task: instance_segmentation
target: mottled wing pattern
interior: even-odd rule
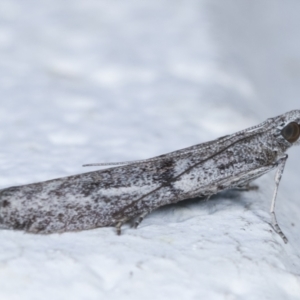
[[[0,223],[3,228],[11,228],[22,229],[32,232],[60,232],[72,230],[79,230],[112,225],[148,212],[160,206],[178,201],[201,194],[201,188],[204,194],[220,190],[222,187],[214,185],[222,175],[223,164],[230,155],[228,151],[237,150],[234,145],[241,146],[241,140],[246,140],[264,130],[257,126],[233,135],[220,138],[216,140],[194,146],[150,159],[108,169],[22,186],[8,188],[0,191]],[[220,166],[214,159],[218,154]],[[220,153],[224,153],[224,162],[220,157]],[[239,161],[233,161],[229,164],[239,164]],[[253,167],[257,166],[253,161]],[[227,180],[227,186],[231,182]],[[241,175],[244,170],[240,170]]]

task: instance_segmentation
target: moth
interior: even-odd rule
[[[235,188],[248,188],[250,182],[276,168],[275,188],[270,211],[273,228],[282,238],[287,243],[287,239],[281,230],[277,222],[275,212],[275,201],[280,180],[288,157],[286,151],[292,146],[299,143],[300,129],[300,110],[294,110],[270,119],[260,124],[227,136],[166,154],[144,160],[104,164],[91,164],[86,166],[102,166],[109,165],[114,167],[57,179],[20,186],[11,187],[0,190],[0,229],[16,229],[34,233],[50,233],[83,230],[106,226],[115,226],[118,234],[120,234],[122,224],[132,219],[136,228],[147,214],[161,206],[196,197],[209,197],[222,191]]]

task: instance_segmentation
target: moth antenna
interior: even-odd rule
[[[119,165],[124,165],[130,163],[128,162],[112,162],[110,163],[97,163],[85,164],[81,166],[85,167],[100,166],[104,166]]]
[[[83,167],[102,166],[112,166],[127,165],[131,164],[147,162],[151,162],[159,160],[166,160],[170,158],[179,157],[191,152],[195,146],[192,146],[185,149],[183,149],[178,154],[177,150],[175,153],[169,153],[165,158],[164,155],[142,160],[127,161],[121,162],[101,163],[84,164]],[[243,134],[244,132],[248,132],[253,130],[258,129],[259,132],[262,127],[262,131],[264,131],[263,126],[268,123],[272,123],[274,120],[274,118],[270,118],[265,121],[259,124],[240,131],[234,134],[235,135]],[[220,142],[229,139],[233,135],[227,135],[221,138],[220,137]],[[207,144],[209,144],[212,142],[208,142]],[[202,143],[204,145],[207,143]],[[201,148],[204,149],[205,147]]]
[[[118,162],[102,163],[98,163],[84,164],[83,167],[100,166],[112,166],[125,165],[139,163],[143,162],[147,162],[157,160],[157,158],[149,158],[151,159],[138,160],[130,161]]]

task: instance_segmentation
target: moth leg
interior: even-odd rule
[[[133,227],[136,228],[138,227],[141,222],[142,222],[146,215],[147,215],[151,212],[146,211],[148,212],[145,212],[138,216],[138,217],[135,221]]]
[[[248,191],[257,190],[259,188],[258,185],[253,184],[253,185],[251,184],[250,186],[250,183],[247,183],[247,184],[235,187],[234,189],[236,189],[240,191]]]
[[[286,244],[288,241],[288,240],[280,228],[277,221],[275,213],[275,203],[278,189],[279,183],[281,179],[284,169],[286,161],[288,157],[288,155],[283,156],[285,157],[280,158],[278,162],[277,163],[277,171],[275,177],[275,188],[272,200],[271,208],[270,211],[272,219],[272,225],[276,233],[280,234],[279,235],[283,240]]]
[[[205,197],[204,201],[207,202],[208,202],[213,194],[210,194],[206,196]]]
[[[121,235],[121,229],[122,225],[128,221],[128,218],[124,218],[120,220],[115,226],[117,235]]]

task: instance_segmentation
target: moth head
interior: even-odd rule
[[[289,143],[293,145],[298,144],[300,144],[300,110],[295,110],[280,116],[279,122],[279,126],[277,127],[278,133],[279,136]]]

